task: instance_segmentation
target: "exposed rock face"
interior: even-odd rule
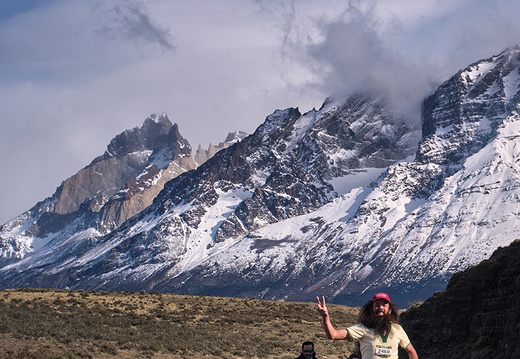
[[[295,252],[293,239],[285,241],[256,238],[253,232],[266,226],[304,215],[309,215],[339,195],[329,181],[337,176],[367,172],[359,166],[381,166],[377,173],[381,173],[385,167],[411,155],[415,150],[412,128],[406,127],[406,121],[391,115],[381,100],[359,95],[354,95],[346,99],[328,100],[319,111],[314,110],[303,115],[295,108],[274,111],[252,135],[219,152],[193,171],[181,175],[167,183],[152,205],[116,230],[95,241],[65,239],[60,245],[60,251],[40,251],[38,255],[16,264],[18,274],[4,270],[2,285],[11,286],[20,281],[37,286],[46,286],[94,288],[173,290],[215,294],[223,295],[222,288],[227,287],[236,295],[264,296],[285,295],[280,289],[288,286],[286,279],[307,282],[309,273],[306,268],[301,272],[301,263],[289,263],[295,259],[309,263],[317,252],[311,249],[308,257],[297,252],[307,250],[312,241],[305,240]],[[256,257],[271,254],[271,249],[276,249],[280,243],[286,243],[291,254],[285,263]],[[310,225],[303,224],[309,236],[322,225],[326,228],[328,223],[313,216]],[[221,259],[211,255],[227,253],[238,261],[224,259],[229,268],[220,268]],[[46,270],[45,261],[53,262],[52,274]],[[285,273],[274,270],[270,265],[283,265]],[[232,287],[221,281],[226,278],[235,283]],[[73,251],[77,260],[67,259]],[[207,260],[208,267],[196,268]],[[235,243],[234,250],[222,251]],[[300,288],[289,286],[295,292]]]
[[[423,104],[423,139],[416,159],[423,163],[434,163],[448,166],[448,175],[459,169],[461,160],[468,157],[477,152],[488,143],[490,137],[496,135],[496,131],[503,123],[504,118],[510,114],[516,114],[520,98],[516,81],[519,69],[518,48],[512,48],[495,57],[475,63],[462,70],[443,84],[432,94],[426,98]]]
[[[154,114],[145,120],[141,128],[134,128],[117,135],[109,144],[105,153],[93,160],[91,164],[82,169],[78,173],[64,181],[52,197],[41,202],[27,212],[0,227],[1,251],[3,259],[19,258],[39,247],[39,242],[44,242],[57,237],[65,238],[87,231],[84,236],[93,237],[108,233],[129,218],[135,215],[151,204],[166,182],[180,174],[195,167],[191,154],[191,148],[188,142],[180,135],[177,124],[173,125],[165,114]]]
[[[413,129],[400,118],[391,113],[382,101],[365,94],[355,94],[346,99],[332,111],[328,110],[335,105],[330,98],[325,102],[320,110],[323,114],[305,134],[295,150],[295,155],[301,163],[327,179],[344,176],[359,168],[386,168],[403,159],[403,154],[414,155],[419,137],[414,134]],[[333,154],[345,154],[341,156]]]
[[[520,239],[506,247],[497,249],[490,258],[471,268],[453,275],[445,291],[437,293],[422,304],[409,310],[402,314],[402,322],[421,358],[436,359],[516,359],[520,358],[520,342],[517,337],[520,332]]]
[[[205,162],[210,158],[214,156],[217,152],[234,144],[235,143],[240,141],[245,138],[248,134],[242,131],[234,131],[236,132],[229,133],[224,142],[220,142],[217,146],[210,143],[207,150],[204,150],[200,144],[194,156],[194,159],[197,165],[198,166]]]

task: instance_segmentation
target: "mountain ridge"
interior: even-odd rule
[[[34,207],[2,225],[0,229],[0,263],[11,263],[40,248],[60,234],[63,240],[71,236],[89,237],[94,238],[108,233],[151,204],[166,182],[176,176],[197,166],[192,156],[191,145],[181,136],[177,124],[172,124],[165,113],[155,113],[145,119],[142,126],[126,130],[114,137],[107,146],[107,150],[71,177],[63,181],[52,196],[38,203]],[[216,152],[240,140],[246,134],[239,131],[228,136],[231,140],[222,142],[215,146],[210,145],[211,152],[199,153],[198,161],[205,161]]]
[[[453,76],[425,98],[422,111],[422,139],[408,119],[396,116],[381,99],[365,94],[353,94],[344,98],[328,98],[320,109],[301,114],[297,108],[276,110],[249,136],[220,151],[199,166],[168,181],[150,206],[109,233],[86,240],[81,238],[65,238],[59,253],[49,246],[29,257],[1,269],[0,286],[34,285],[90,289],[145,290],[290,300],[306,300],[321,292],[333,302],[357,305],[364,301],[366,291],[383,290],[392,292],[394,298],[407,303],[425,298],[444,287],[451,275],[488,257],[497,247],[507,245],[519,236],[518,230],[519,212],[515,211],[520,193],[516,160],[519,154],[516,144],[519,127],[520,49],[515,46],[496,56],[473,63]]]

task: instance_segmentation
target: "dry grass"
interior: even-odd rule
[[[179,295],[142,292],[99,292],[34,289],[0,290],[0,359],[32,358],[37,359],[78,358],[189,358],[193,359],[226,358],[269,358],[292,359],[299,355],[302,341],[313,340],[319,358],[344,358],[344,354],[349,353],[352,345],[344,341],[330,341],[325,338],[314,303],[279,302],[245,299]],[[334,322],[343,328],[354,323],[358,308],[329,305]]]

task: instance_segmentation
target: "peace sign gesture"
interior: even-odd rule
[[[316,308],[320,316],[321,314],[323,327],[327,338],[332,339],[347,339],[347,331],[344,329],[336,330],[333,326],[331,322],[327,306],[326,305],[324,296],[321,297],[321,301],[317,295],[317,306]]]
[[[328,309],[326,306],[325,299],[325,298],[323,295],[321,299],[317,296],[316,298],[317,300],[317,308],[316,308],[320,315],[324,318],[329,316]]]

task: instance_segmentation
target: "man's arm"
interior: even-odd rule
[[[321,316],[324,330],[326,335],[328,339],[346,339],[349,333],[344,329],[336,330],[333,326],[331,322],[328,310],[325,303],[325,299],[323,296],[321,302],[319,297],[316,297],[318,302],[317,306],[317,310]]]
[[[414,348],[412,344],[410,344],[404,349],[406,350],[408,354],[408,358],[411,359],[418,359],[418,356],[415,349]]]

